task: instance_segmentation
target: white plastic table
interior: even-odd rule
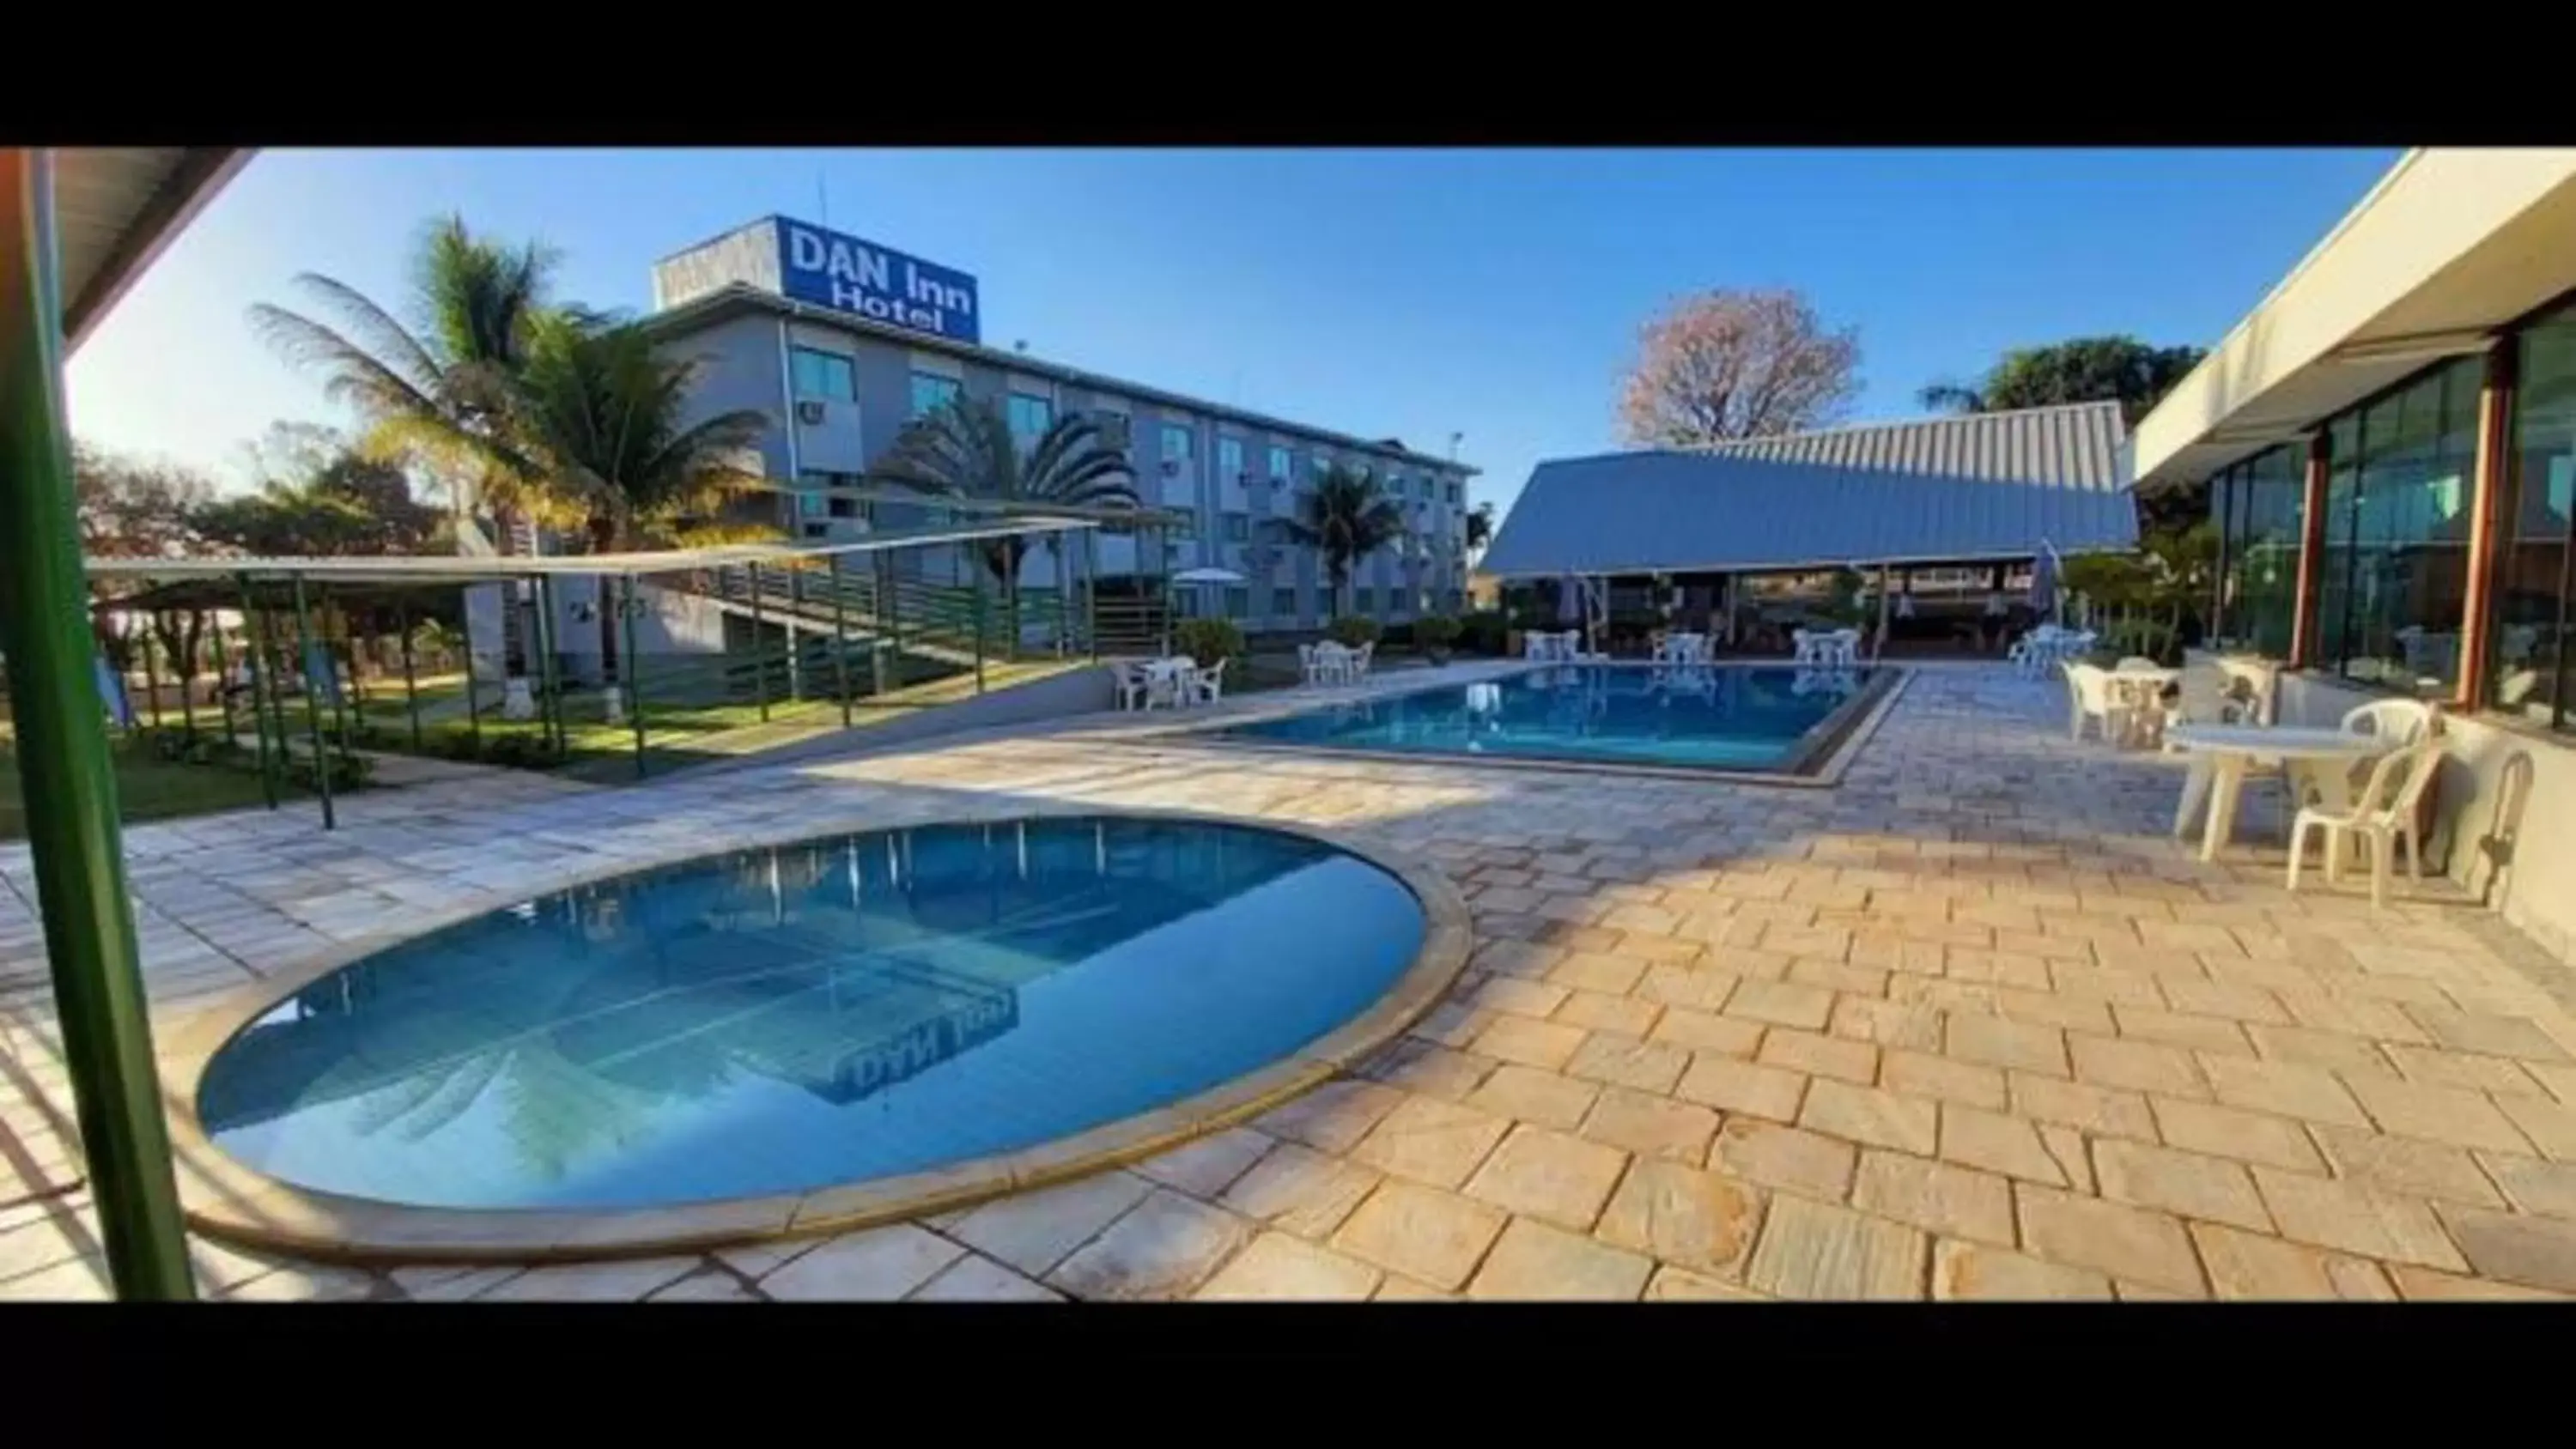
[[[2108,676],[2114,700],[2126,710],[2123,743],[2138,743],[2153,733],[2152,722],[2162,715],[2162,692],[2182,679],[2182,670],[2162,667],[2126,667],[2112,671]]]
[[[1176,707],[1186,706],[1189,701],[1183,685],[1195,666],[1195,660],[1187,656],[1170,656],[1146,660],[1142,667],[1148,681],[1146,700],[1148,708],[1158,696]]]
[[[2212,862],[2231,836],[2245,775],[2255,764],[2276,761],[2319,787],[2329,810],[2342,807],[2346,773],[2353,762],[2377,757],[2400,742],[2389,736],[2351,734],[2338,729],[2186,724],[2168,730],[2165,742],[2194,756],[2173,823],[2173,835],[2184,836],[2205,800],[2208,808],[2199,859]]]

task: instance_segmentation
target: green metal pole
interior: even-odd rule
[[[292,574],[290,578],[294,599],[296,622],[296,667],[302,677],[309,740],[312,748],[315,787],[320,799],[324,830],[336,828],[336,813],[330,787],[330,772],[320,728],[320,707],[310,664],[310,617],[302,574]],[[327,648],[324,661],[326,670],[330,668]]]
[[[802,569],[790,568],[786,576],[790,609],[783,628],[783,662],[785,666],[787,699],[792,703],[803,701],[805,694],[799,628],[805,614],[801,586]]]
[[[258,767],[268,808],[275,809],[280,801],[277,781],[271,772],[267,709],[265,634],[259,627],[260,617],[253,605],[253,597],[247,573],[236,576],[243,603],[244,647],[251,678],[251,711],[253,718]]]
[[[409,608],[407,601],[398,607],[398,626],[401,636],[401,655],[404,674],[406,709],[408,719],[410,746],[414,754],[422,754],[422,734],[416,688],[416,661]]]
[[[751,612],[751,639],[759,717],[763,723],[770,719],[770,710],[766,674],[765,646],[762,641],[763,620],[759,565],[755,562],[745,564]]]
[[[148,620],[141,638],[141,650],[146,688],[145,694],[150,708],[150,728],[156,735],[161,727],[161,711],[158,671],[155,661],[157,650],[157,636]],[[143,714],[137,710],[134,715],[139,724]]]
[[[980,695],[986,688],[985,646],[986,616],[986,590],[980,561],[969,563],[974,583],[972,622],[974,642],[974,664],[976,692]]]
[[[628,711],[633,733],[637,776],[642,779],[646,772],[646,726],[642,707],[640,681],[641,657],[638,651],[636,621],[638,606],[635,577],[631,573],[624,576],[620,612],[624,654],[621,664],[627,693]]]
[[[332,652],[329,639],[319,640],[327,677],[331,679],[333,722],[336,738],[336,753],[345,759],[351,752],[352,709],[357,690],[357,664],[353,647],[349,653],[349,688],[345,691],[339,688],[336,673],[339,665]],[[323,608],[323,618],[328,622],[330,610],[326,593]],[[362,706],[357,706],[356,723],[363,724]],[[343,619],[344,646],[348,645],[345,613]]]
[[[1090,659],[1096,664],[1100,657],[1097,614],[1099,574],[1098,529],[1084,529],[1085,631]]]
[[[843,728],[850,728],[852,724],[852,705],[848,679],[845,593],[842,582],[842,555],[835,553],[829,559],[830,585],[833,607],[833,648],[836,690],[838,694]]]
[[[553,627],[552,593],[549,576],[539,574],[535,581],[539,651],[539,720],[541,736],[555,753],[561,754],[566,746],[561,725]]]
[[[228,676],[229,669],[219,622],[210,608],[208,612],[208,626],[216,687],[214,693],[223,721],[223,737],[227,746],[234,744],[235,726]]]
[[[6,654],[24,812],[68,1077],[111,1279],[121,1299],[185,1300],[194,1296],[123,862],[115,781],[95,676],[61,379],[61,302],[50,154],[33,148],[0,148],[0,647]]]
[[[179,665],[179,688],[183,727],[183,737],[193,741],[196,734],[191,691],[194,676],[197,671],[198,656],[195,641],[191,640],[183,652],[184,656]],[[187,637],[183,630],[182,637]]]
[[[464,615],[467,626],[465,657],[465,694],[469,725],[469,740],[475,759],[481,760],[481,746],[479,716],[478,681],[475,674],[470,612]],[[514,586],[506,581],[502,586],[506,609],[515,609]],[[504,677],[506,681],[506,629],[502,659]],[[464,598],[460,594],[460,608],[467,607]]]

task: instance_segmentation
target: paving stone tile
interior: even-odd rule
[[[2033,1124],[2013,1116],[1947,1103],[1941,1105],[1939,1155],[1942,1159],[2053,1187],[2067,1187],[2070,1180],[2058,1161],[2043,1144]]]
[[[1463,1287],[1502,1230],[1507,1216],[1495,1208],[1453,1194],[1390,1179],[1369,1196],[1328,1241],[1334,1249],[1438,1289],[1453,1291]]]
[[[1594,1031],[1566,1061],[1562,1069],[1565,1075],[1648,1092],[1669,1092],[1692,1062],[1692,1053],[1682,1047]]]
[[[905,1297],[966,1253],[964,1247],[906,1222],[832,1237],[760,1279],[757,1285],[764,1297],[785,1300],[846,1300],[889,1301]],[[505,1293],[519,1285],[504,1284]],[[512,1296],[528,1296],[524,1290]]]
[[[1663,964],[1650,967],[1632,994],[1672,1007],[1711,1013],[1720,1012],[1744,977],[1737,971]]]
[[[1942,1015],[1937,1009],[1921,1004],[1842,994],[1837,999],[1827,1028],[1833,1037],[1872,1044],[1884,1048],[1903,1048],[1925,1052],[1938,1052],[1942,1037]]]
[[[1778,1297],[1822,1300],[1919,1299],[1927,1294],[1928,1241],[1920,1231],[1882,1218],[1793,1196],[1774,1197],[1746,1273],[1747,1286]]]
[[[1797,1074],[1708,1053],[1698,1053],[1673,1090],[1678,1097],[1732,1114],[1746,1114],[1783,1122],[1795,1120],[1808,1080]]]
[[[1637,997],[1609,995],[1592,991],[1574,991],[1550,1019],[1598,1033],[1607,1033],[1634,1038],[1648,1036],[1664,1008],[1653,1001]]]
[[[1755,1060],[1760,1064],[1827,1077],[1866,1086],[1877,1081],[1878,1052],[1874,1045],[1787,1028],[1774,1028],[1767,1032]]]
[[[2332,1164],[2334,1174],[2363,1187],[2401,1197],[2424,1197],[2455,1201],[2474,1206],[2503,1207],[2505,1202],[2467,1151],[2441,1144],[2349,1128],[2318,1124],[2309,1130]]]
[[[2255,1050],[2241,1025],[2231,1020],[2114,1003],[2111,1008],[2118,1034],[2122,1037],[2173,1044],[2202,1052],[2251,1057]]]
[[[2380,1049],[2406,1078],[2419,1084],[2448,1087],[2549,1100],[2547,1089],[2527,1065],[2510,1058],[2479,1055],[2393,1042],[2381,1044]]]
[[[652,1259],[625,1263],[568,1265],[520,1273],[483,1295],[483,1299],[516,1298],[557,1301],[631,1301],[645,1291],[633,1286],[654,1278],[668,1264],[678,1262],[677,1272],[684,1274],[695,1259]],[[223,1302],[342,1302],[376,1298],[384,1281],[361,1269],[312,1263],[301,1263],[241,1281],[222,1294]],[[549,1275],[541,1292],[509,1293],[517,1283],[542,1273]]]
[[[1249,1128],[1231,1128],[1132,1164],[1132,1171],[1144,1177],[1204,1199],[1215,1197],[1275,1145],[1274,1140]]]
[[[2150,1104],[2162,1138],[2169,1145],[2189,1151],[2315,1173],[2328,1171],[2303,1125],[2293,1119],[2197,1101],[2186,1101],[2164,1096],[2150,1096]]]
[[[2021,1183],[2015,1186],[2023,1247],[2043,1258],[2188,1295],[2201,1295],[2206,1289],[2195,1251],[2180,1222],[2168,1214]]]
[[[1382,1280],[1381,1270],[1296,1237],[1274,1231],[1257,1236],[1199,1289],[1194,1297],[1203,1300],[1361,1301],[1370,1297]]]
[[[2218,1298],[2234,1300],[2392,1300],[2396,1294],[2377,1266],[2363,1259],[2327,1253],[2276,1238],[2209,1223],[2193,1223],[2190,1228]]]
[[[1944,1239],[1935,1246],[1932,1274],[1932,1297],[1941,1300],[2045,1301],[2110,1301],[2113,1297],[2111,1281],[2102,1274],[2048,1262],[1987,1244]]]
[[[2167,1044],[2069,1033],[2067,1041],[2076,1079],[2089,1085],[2168,1095],[2179,1098],[2206,1099],[2210,1094],[2200,1071],[2187,1050]]]
[[[2543,1156],[2562,1162],[2576,1162],[2576,1106],[2560,1106],[2513,1096],[2495,1098],[2499,1108],[2528,1138]]]
[[[2529,1157],[2481,1152],[2478,1158],[2515,1207],[2523,1211],[2564,1218],[2576,1218],[2576,1165],[2555,1163]]]
[[[2153,1116],[2144,1096],[2131,1091],[2093,1086],[2015,1070],[2007,1075],[2013,1113],[2039,1122],[2060,1124],[2091,1133],[2126,1137],[2151,1142],[2157,1140]]]
[[[1841,1081],[1819,1079],[1811,1083],[1797,1122],[1800,1126],[1865,1144],[1887,1147],[1926,1158],[1935,1154],[1937,1143],[1937,1104],[1873,1088],[1857,1087]]]
[[[1076,1298],[1088,1300],[1170,1299],[1186,1295],[1254,1235],[1254,1228],[1242,1218],[1165,1189],[1157,1189],[1046,1276],[1046,1282]]]
[[[2456,1272],[2469,1268],[2426,1203],[2364,1188],[2355,1184],[2258,1166],[2252,1169],[2260,1193],[2283,1237],[2376,1259],[2412,1262]]]
[[[2174,1011],[2186,1014],[2245,1022],[2286,1026],[2293,1022],[2285,1010],[2269,993],[2258,988],[2164,976],[2159,983]]]
[[[1656,1267],[1651,1260],[1527,1218],[1514,1218],[1496,1241],[1468,1288],[1469,1298],[1511,1301],[1540,1300],[1636,1300]]]
[[[1381,1084],[1351,1077],[1325,1083],[1256,1118],[1251,1126],[1275,1137],[1283,1137],[1328,1152],[1346,1152],[1357,1143],[1386,1115],[1407,1097],[1403,1091]],[[1496,1027],[1518,1019],[1502,1018]]]
[[[2292,1063],[2203,1053],[2199,1060],[2220,1103],[2244,1109],[2357,1128],[2371,1126],[2370,1121],[2343,1082],[2326,1069]]]
[[[1881,1055],[1881,1085],[1903,1095],[1998,1111],[2005,1109],[2007,1099],[2005,1076],[2000,1069],[1915,1051],[1890,1048]]]
[[[2510,1152],[2529,1151],[2529,1142],[2483,1093],[2457,1088],[2419,1085],[2388,1078],[2347,1076],[2345,1084],[2382,1129],[2397,1135],[2468,1147]]]
[[[1582,990],[1621,995],[1629,993],[1642,978],[1649,962],[1594,952],[1572,952],[1547,974],[1548,983],[1570,990]]]
[[[1595,1083],[1580,1081],[1530,1067],[1506,1065],[1495,1070],[1467,1100],[1468,1105],[1499,1115],[1567,1131],[1579,1125],[1602,1089]]]
[[[1464,994],[1461,1001],[1475,1009],[1491,1013],[1516,1015],[1542,1020],[1553,1013],[1572,994],[1566,987],[1509,976],[1494,976],[1482,981]]]
[[[2112,1200],[2269,1233],[2273,1226],[2245,1166],[2224,1158],[2174,1150],[2105,1137],[2093,1143],[2093,1159],[2101,1196]]]
[[[987,1258],[968,1253],[912,1294],[910,1302],[1060,1302],[1064,1296]]]
[[[1031,1276],[1041,1276],[1151,1193],[1154,1184],[1128,1171],[1109,1171],[1043,1188],[996,1198],[975,1207],[946,1230],[947,1236]]]
[[[2070,1073],[2062,1028],[2043,1023],[2010,1021],[2002,1018],[1962,1012],[1950,1014],[1945,1023],[1945,1053],[1952,1058],[1988,1066],[2038,1072],[2063,1077]]]
[[[2508,1213],[2443,1204],[2437,1209],[2460,1249],[2480,1276],[2563,1293],[2576,1293],[2576,1222],[2555,1218]]]
[[[1540,1021],[1518,1016],[1499,1016],[1473,1044],[1476,1054],[1504,1061],[1553,1071],[1560,1070],[1590,1034],[1581,1028],[1561,1022]]]
[[[1727,1118],[1711,1151],[1709,1167],[1762,1185],[1839,1201],[1845,1196],[1856,1161],[1856,1149],[1846,1141],[1743,1117]]]
[[[1863,1151],[1850,1202],[1856,1208],[1938,1233],[2010,1246],[2016,1241],[2010,1184],[2004,1177],[1907,1155],[1871,1149]]]
[[[1613,1087],[1605,1089],[1579,1129],[1581,1136],[1625,1151],[1697,1165],[1704,1161],[1711,1141],[1720,1124],[1720,1116],[1710,1109],[1670,1098]]]
[[[2386,1269],[2406,1301],[2571,1301],[2570,1296],[2510,1283],[2439,1272],[2407,1264],[2392,1264]]]
[[[1648,1284],[1643,1297],[1648,1302],[1679,1301],[1699,1302],[1716,1301],[1766,1302],[1770,1300],[1737,1284],[1669,1265],[1659,1267]]]
[[[1461,1185],[1512,1126],[1509,1120],[1473,1107],[1425,1096],[1411,1096],[1385,1117],[1348,1155],[1351,1160],[1379,1171],[1451,1190]]]
[[[1726,1001],[1725,1014],[1744,1019],[1820,1032],[1829,1022],[1834,999],[1832,992],[1821,988],[1785,982],[1747,979],[1740,983]]]
[[[1578,1231],[1590,1230],[1627,1163],[1625,1151],[1547,1129],[1523,1124],[1513,1128],[1467,1181],[1463,1193],[1513,1214],[1533,1216]]]
[[[2462,1051],[2517,1058],[2544,1063],[2563,1063],[2571,1061],[2571,1053],[2528,1018],[2460,1010],[2438,1005],[2410,1003],[2403,1009],[2440,1045]]]
[[[1381,1175],[1365,1167],[1291,1143],[1280,1145],[1235,1180],[1217,1201],[1228,1210],[1303,1237],[1319,1238],[1335,1230],[1378,1185]]]
[[[1358,1070],[1369,1078],[1406,1091],[1463,1101],[1498,1064],[1496,1060],[1405,1037],[1374,1053]]]
[[[1750,1184],[1722,1175],[1666,1161],[1639,1158],[1632,1163],[1594,1229],[1596,1236],[1613,1245],[1705,1273],[1737,1278],[1754,1241],[1762,1209],[1762,1193]]]
[[[1650,1040],[1667,1043],[1694,1051],[1749,1058],[1756,1052],[1766,1028],[1760,1024],[1682,1007],[1666,1007],[1648,1034]]]

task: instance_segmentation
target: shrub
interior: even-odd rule
[[[1239,659],[1245,654],[1245,641],[1241,630],[1233,621],[1221,618],[1195,618],[1179,621],[1173,628],[1174,645],[1202,668],[1213,667],[1220,659]]]
[[[1410,648],[1419,643],[1414,624],[1410,622],[1398,622],[1383,626],[1377,642],[1390,649]]]
[[[1416,643],[1434,654],[1444,654],[1461,635],[1462,627],[1459,620],[1445,615],[1428,615],[1417,621],[1413,630]]]
[[[1378,642],[1382,633],[1381,627],[1376,620],[1362,616],[1344,616],[1333,619],[1327,629],[1328,637],[1345,647],[1354,649]]]
[[[1498,656],[1506,653],[1510,626],[1507,616],[1500,610],[1470,612],[1459,620],[1458,646],[1465,651],[1483,655]]]

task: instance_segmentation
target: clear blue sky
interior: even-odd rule
[[[314,382],[268,353],[243,322],[252,301],[295,302],[294,273],[323,271],[390,305],[402,296],[406,258],[423,219],[448,210],[503,238],[540,237],[566,251],[565,297],[642,311],[653,260],[769,211],[807,217],[979,277],[987,343],[1198,396],[1438,453],[1461,431],[1461,457],[1485,470],[1470,495],[1506,506],[1537,460],[1615,447],[1614,396],[1638,326],[1668,297],[1710,286],[1795,285],[1834,323],[1859,326],[1865,387],[1856,420],[1915,415],[1914,390],[1937,377],[1971,378],[2007,346],[2124,330],[2156,343],[2214,343],[2393,163],[2395,151],[482,151],[271,151],[261,154],[130,294],[74,361],[68,378],[76,434],[107,446],[235,471],[239,445],[281,417],[341,422]]]

